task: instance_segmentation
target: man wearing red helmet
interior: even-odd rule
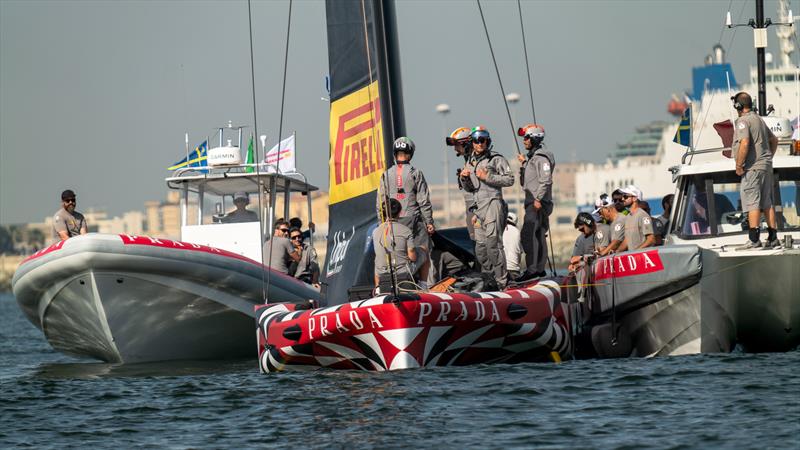
[[[555,168],[555,159],[552,153],[543,149],[542,144],[545,134],[544,128],[537,124],[531,124],[518,129],[518,134],[523,137],[527,155],[517,155],[521,165],[520,174],[520,181],[525,193],[525,216],[521,235],[522,245],[526,255],[527,269],[516,281],[523,281],[546,275],[545,266],[548,257],[545,236],[549,228],[548,216],[553,212],[552,189],[552,175]]]

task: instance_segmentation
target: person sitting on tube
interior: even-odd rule
[[[577,216],[574,222],[575,229],[581,231],[576,239],[568,268],[569,272],[574,272],[579,268],[583,266],[585,261],[584,257],[594,255],[595,251],[595,238],[596,224],[591,214],[586,212],[580,212]]]

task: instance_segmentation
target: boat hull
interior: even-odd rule
[[[686,252],[687,246],[678,247],[688,264],[675,257],[675,249],[664,248],[658,250],[667,273],[658,289],[631,296],[619,295],[613,313],[606,299],[600,297],[595,306],[602,309],[596,314],[585,314],[590,320],[581,341],[589,340],[595,353],[588,356],[613,357],[644,356],[668,356],[703,353],[727,353],[738,347],[747,352],[775,352],[792,350],[800,346],[800,269],[800,251],[787,249],[767,251],[757,250],[743,252],[697,248],[696,256]],[[631,278],[626,284],[644,292],[643,286],[652,280]],[[603,296],[602,290],[608,290],[608,283],[602,282],[593,293]],[[668,271],[673,262],[677,268]],[[682,266],[685,276],[680,275]]]
[[[302,302],[317,298],[318,293],[302,283],[280,274],[265,272],[259,263],[218,249],[166,240],[119,235],[85,235],[57,244],[24,262],[16,272],[12,283],[15,296],[27,318],[41,330],[53,348],[71,355],[89,357],[112,363],[132,363],[187,359],[212,359],[246,357],[255,353],[252,323],[254,305],[262,303],[262,272],[270,282],[270,297],[284,301]]]
[[[299,310],[293,305],[271,305],[258,307],[259,343],[259,359],[262,373],[293,369],[325,368],[376,371],[406,369],[422,367],[557,360],[571,355],[571,331],[568,309],[560,302],[560,287],[556,281],[545,281],[528,288],[476,294],[440,293],[404,294],[396,297],[384,296],[321,309]]]

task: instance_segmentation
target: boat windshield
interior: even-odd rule
[[[683,185],[680,205],[676,205],[677,214],[674,227],[671,231],[686,239],[745,233],[749,226],[746,213],[742,212],[740,193],[740,178],[732,172],[717,172],[687,176]],[[778,231],[795,231],[800,229],[800,168],[776,168],[773,189],[773,201],[775,208]],[[760,228],[766,229],[765,218],[762,214]]]

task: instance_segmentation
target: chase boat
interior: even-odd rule
[[[114,363],[130,363],[190,359],[215,359],[245,357],[255,355],[253,325],[255,306],[276,299],[286,302],[306,302],[319,299],[318,290],[293,278],[271,270],[262,264],[262,227],[259,221],[240,223],[222,223],[218,220],[234,193],[244,191],[257,200],[263,193],[265,200],[258,214],[268,230],[275,217],[277,197],[282,197],[286,218],[292,194],[306,195],[317,188],[307,183],[301,174],[266,173],[262,170],[247,172],[249,165],[240,163],[241,131],[239,127],[239,146],[223,145],[220,128],[220,147],[209,149],[209,166],[180,169],[166,180],[169,188],[181,190],[181,241],[145,236],[89,234],[58,242],[26,259],[15,272],[12,282],[14,294],[23,313],[44,335],[53,348],[68,354]],[[214,201],[217,215],[210,215],[205,206]]]

